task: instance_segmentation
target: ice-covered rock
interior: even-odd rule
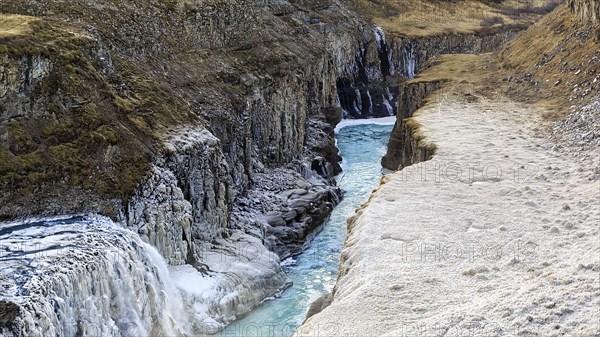
[[[217,331],[232,321],[247,313],[267,298],[275,296],[288,286],[289,282],[281,270],[279,257],[265,248],[260,239],[237,231],[230,238],[197,247],[202,263],[169,267],[158,251],[130,231],[106,218],[89,216],[7,223],[0,225],[0,262],[3,268],[0,273],[0,310],[3,314],[1,328],[4,336],[188,336]]]
[[[167,265],[155,249],[140,240],[138,236],[106,219],[98,217],[72,217],[16,223],[5,223],[0,225],[0,289],[0,311],[4,313],[0,327],[3,336],[143,336],[152,335],[184,336],[188,331],[187,312],[179,292],[170,280]]]

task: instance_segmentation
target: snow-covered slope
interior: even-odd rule
[[[332,304],[308,320],[297,332],[298,336],[402,336],[412,335],[481,336],[513,335],[538,336],[596,336],[600,334],[600,282],[600,245],[598,241],[600,212],[600,182],[592,171],[591,161],[598,162],[600,153],[594,152],[581,161],[554,151],[541,135],[539,110],[503,99],[491,100],[466,94],[458,88],[456,92],[443,91],[415,115],[425,140],[438,146],[433,160],[417,164],[388,176],[366,205],[350,220],[337,283]]]

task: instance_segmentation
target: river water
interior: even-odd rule
[[[68,336],[78,334],[90,336],[180,336],[188,331],[191,323],[187,320],[185,300],[189,293],[182,294],[178,292],[165,262],[156,250],[143,242],[137,235],[102,217],[77,216],[43,220],[0,224],[0,304],[4,300],[30,308],[18,322],[21,335],[39,335]],[[284,261],[284,270],[293,283],[280,297],[266,302],[243,319],[232,324],[216,336],[241,337],[260,336],[278,337],[291,336],[303,321],[310,304],[324,293],[331,291],[336,281],[340,253],[346,233],[346,220],[360,204],[367,200],[373,188],[377,186],[381,176],[380,159],[385,153],[392,125],[360,124],[356,121],[345,121],[337,130],[337,143],[343,157],[344,173],[337,178],[345,196],[310,247],[300,256]],[[393,119],[369,120],[370,123],[391,123]],[[5,336],[0,316],[0,336]],[[43,318],[33,316],[40,312],[46,312]]]
[[[333,211],[329,220],[304,253],[294,258],[284,261],[284,270],[293,282],[293,286],[287,289],[281,297],[267,302],[244,318],[232,324],[215,336],[240,337],[285,337],[292,336],[303,321],[311,303],[323,294],[332,290],[337,277],[340,251],[346,236],[346,219],[353,213],[355,209],[368,199],[372,190],[378,186],[382,173],[380,161],[385,153],[394,118],[354,121],[343,121],[337,128],[337,144],[344,159],[342,165],[344,171],[337,179],[345,194],[343,200]]]

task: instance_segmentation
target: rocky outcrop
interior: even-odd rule
[[[194,239],[210,242],[223,235],[229,223],[230,204],[232,203],[232,184],[218,139],[205,130],[182,130],[166,141],[167,153],[165,158],[155,164],[151,175],[128,204],[128,209],[125,215],[127,224],[144,239],[156,247],[171,265],[192,264],[198,263],[198,255],[194,249]]]
[[[338,99],[347,118],[363,118],[392,116],[396,114],[396,108],[403,104],[398,99],[398,94],[404,81],[413,78],[428,59],[441,54],[473,54],[489,52],[496,50],[514,37],[518,31],[517,27],[509,27],[499,31],[479,34],[464,34],[442,35],[418,38],[400,37],[386,38],[384,31],[377,26],[372,32],[373,36],[358,49],[355,59],[351,66],[352,71],[348,74],[343,74],[338,80]]]
[[[417,131],[418,126],[406,119],[412,117],[413,113],[423,105],[423,100],[442,85],[443,81],[426,82],[415,80],[400,83],[398,91],[397,121],[391,133],[387,154],[382,158],[382,166],[391,170],[398,170],[415,163],[428,159],[433,154],[434,149],[427,146],[419,145],[420,138]],[[408,39],[397,40],[394,49],[398,55],[410,50],[414,58],[410,61],[405,61],[404,66],[408,64],[413,75],[423,66],[428,59],[443,54],[473,54],[489,52],[497,49],[509,41],[515,36],[516,32],[510,30],[494,34],[481,36],[477,35],[457,35],[428,37],[414,40]]]
[[[38,97],[33,97],[32,92],[33,88],[51,73],[52,69],[52,64],[50,60],[42,55],[30,56],[26,56],[18,60],[5,55],[0,55],[0,104],[2,107],[0,111],[0,120],[5,121],[12,118],[21,117],[31,117],[43,115],[47,112],[47,105],[45,101]]]
[[[424,100],[443,85],[443,81],[427,82],[420,82],[406,82],[401,85],[400,92],[397,118],[388,143],[388,150],[386,154],[382,159],[382,167],[392,170],[399,170],[407,166],[429,159],[434,153],[435,149],[420,144],[420,138],[418,132],[418,124],[416,124],[410,119],[415,111],[424,105]]]
[[[590,23],[595,24],[600,22],[600,1],[596,0],[569,0],[568,4],[572,12],[576,14],[581,21]]]

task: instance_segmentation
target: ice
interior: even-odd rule
[[[379,50],[381,50],[383,46],[386,42],[385,34],[382,28],[383,27],[378,26],[374,28],[374,33],[375,37],[378,47]]]
[[[268,298],[278,295],[289,283],[282,272],[278,256],[266,250],[259,239],[240,233],[231,236],[235,243],[223,240],[204,249],[202,262],[206,264],[208,271],[188,265],[170,267],[155,248],[141,240],[139,236],[107,218],[96,216],[81,216],[0,224],[0,311],[16,307],[20,309],[18,315],[10,320],[11,326],[2,327],[2,336],[54,337],[59,336],[189,336],[218,331]]]
[[[383,99],[383,103],[386,108],[387,111],[389,116],[394,116],[394,109],[388,100],[387,100],[384,95]]]
[[[415,77],[416,71],[416,62],[414,53],[414,49],[411,42],[409,41],[407,46],[404,47],[404,51],[405,59],[404,61],[405,65],[405,73],[407,78],[411,79]]]
[[[335,129],[335,133],[339,133],[341,129],[350,126],[361,125],[366,124],[387,125],[391,125],[395,124],[396,120],[396,116],[391,116],[389,117],[378,118],[362,119],[345,119],[338,123]]]
[[[154,249],[141,241],[138,236],[120,227],[108,219],[100,217],[72,217],[60,219],[39,220],[21,223],[2,224],[0,239],[0,288],[4,290],[0,296],[3,307],[11,303],[19,307],[20,311],[13,321],[13,325],[3,327],[2,334],[9,336],[106,336],[149,335],[151,331],[170,336],[185,336],[187,317],[178,292],[168,277],[166,264]]]

